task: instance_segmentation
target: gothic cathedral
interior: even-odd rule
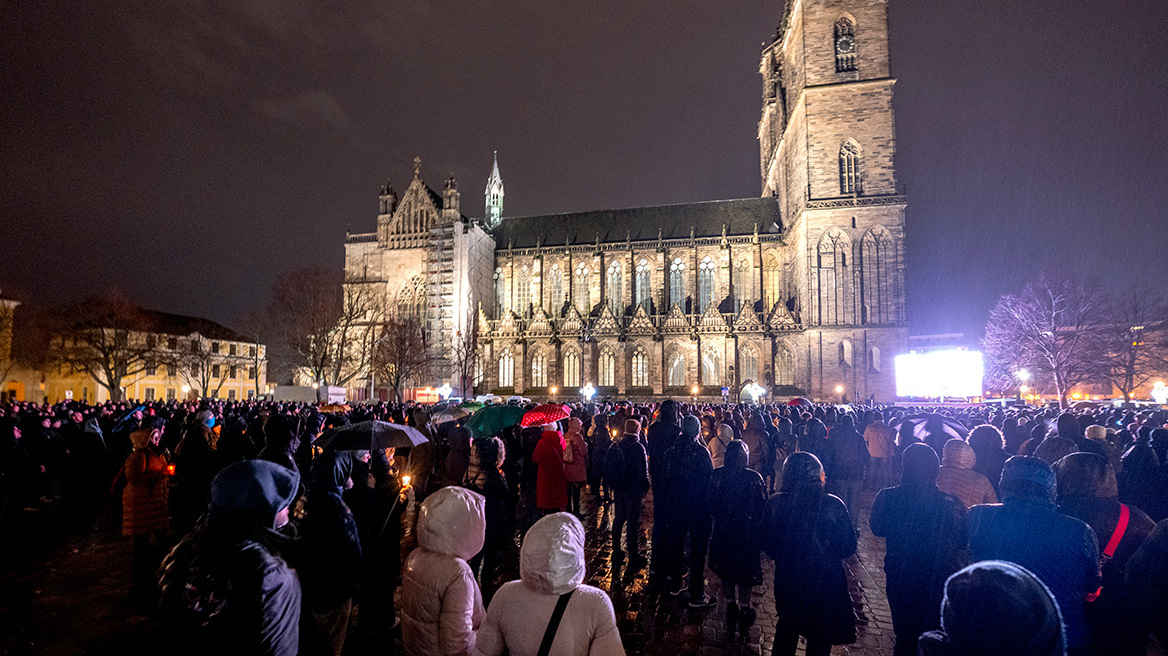
[[[489,393],[570,400],[588,383],[601,395],[644,400],[660,396],[720,398],[724,388],[737,400],[752,382],[761,385],[772,402],[802,395],[818,400],[894,399],[893,357],[906,348],[907,334],[903,279],[905,198],[897,183],[886,0],[788,0],[775,38],[761,52],[762,112],[758,127],[762,197],[512,218],[503,212],[503,184],[496,157],[486,188],[483,219],[468,218],[461,211],[456,181],[448,178],[440,195],[423,182],[418,159],[413,180],[400,198],[388,183],[382,190],[376,232],[346,236],[346,282],[371,287],[393,311],[414,313],[425,322],[432,366],[419,388],[447,383],[465,395]],[[473,351],[473,371],[460,374],[452,356],[460,345]],[[369,384],[357,378],[353,398],[365,398]]]

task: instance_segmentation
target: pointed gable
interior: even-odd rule
[[[736,332],[762,332],[763,326],[758,314],[754,309],[753,304],[749,303],[744,303],[739,313],[734,320],[733,326]]]
[[[629,326],[628,331],[629,335],[652,335],[656,334],[657,330],[648,314],[642,305],[638,305]]]
[[[477,322],[478,324],[478,332],[481,337],[489,337],[491,333],[490,321],[486,315],[480,303]]]
[[[691,327],[688,320],[678,304],[673,304],[662,324],[662,332],[673,334],[685,333],[690,331]]]
[[[543,307],[537,307],[532,319],[530,320],[527,332],[531,335],[536,336],[545,336],[553,334],[553,329],[550,321]]]
[[[698,330],[703,333],[708,333],[725,332],[728,328],[726,320],[718,309],[716,305],[710,304],[700,317],[697,324]]]
[[[799,326],[791,313],[784,304],[780,302],[775,307],[767,321],[767,326],[772,330],[781,331],[798,330]]]
[[[606,302],[596,322],[594,330],[597,335],[615,335],[619,333],[620,325]]]
[[[584,324],[583,320],[575,305],[570,305],[567,313],[560,326],[559,331],[562,334],[579,335]]]

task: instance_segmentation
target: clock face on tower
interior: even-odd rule
[[[837,52],[844,54],[851,54],[855,49],[855,41],[853,36],[849,35],[842,35],[837,38],[836,44]]]

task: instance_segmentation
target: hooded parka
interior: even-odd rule
[[[476,555],[483,546],[485,527],[484,497],[465,488],[445,487],[430,495],[421,505],[418,512],[418,547],[407,557],[403,573],[401,616],[404,652],[409,656],[468,656],[475,651],[475,635],[485,615],[480,590],[466,561]]]
[[[506,650],[511,656],[535,656],[559,597],[566,593],[572,593],[550,649],[549,656],[624,656],[624,651],[617,627],[613,607],[604,590],[581,583],[585,577],[584,530],[578,519],[567,513],[556,513],[537,521],[525,536],[520,557],[520,580],[504,584],[493,598],[477,644],[477,653],[486,656],[497,656]]]

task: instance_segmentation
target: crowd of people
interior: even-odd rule
[[[954,407],[922,413],[893,406],[597,403],[568,406],[568,418],[543,426],[501,428],[495,435],[474,435],[463,422],[415,405],[377,404],[326,413],[311,404],[213,400],[198,403],[0,405],[0,534],[26,509],[54,503],[83,518],[121,502],[122,533],[133,541],[135,594],[156,603],[176,651],[279,654],[384,653],[398,639],[408,655],[623,655],[613,604],[604,591],[586,584],[582,495],[610,521],[612,567],[647,567],[652,592],[724,616],[727,642],[746,637],[758,618],[754,589],[763,584],[763,554],[774,563],[774,655],[794,654],[802,636],[808,656],[857,640],[845,562],[857,552],[858,521],[867,514],[872,534],[886,541],[884,572],[898,654],[1136,655],[1168,638],[1168,414],[1161,410]],[[371,419],[411,425],[428,440],[408,450],[323,451],[313,441],[328,430]],[[518,548],[519,580],[499,584],[502,561]],[[649,545],[642,545],[642,507],[653,495]],[[414,533],[417,544],[403,561],[403,532]],[[720,599],[711,598],[707,569],[719,580]]]

